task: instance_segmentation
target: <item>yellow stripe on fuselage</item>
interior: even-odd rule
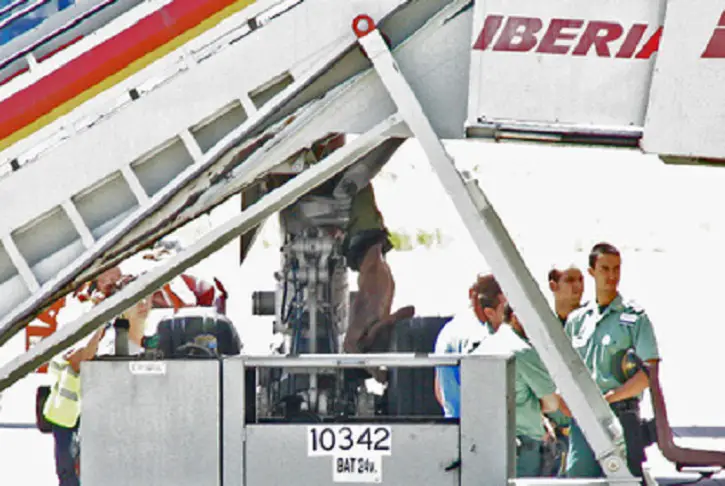
[[[240,0],[209,17],[196,26],[188,30],[162,46],[138,59],[124,68],[71,99],[58,106],[46,114],[0,141],[0,151],[39,130],[64,115],[69,113],[81,104],[143,69],[158,59],[172,52],[187,42],[209,30],[226,18],[256,2],[256,0]]]

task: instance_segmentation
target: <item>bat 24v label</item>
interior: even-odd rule
[[[388,456],[392,454],[392,431],[390,426],[366,425],[326,425],[308,427],[307,447],[308,457],[332,456],[333,481],[344,483],[382,483],[382,472],[383,456]]]

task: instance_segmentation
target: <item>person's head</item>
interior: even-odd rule
[[[597,293],[605,293],[612,294],[616,293],[620,279],[621,265],[621,256],[619,250],[611,244],[605,242],[601,242],[593,246],[589,256],[589,267],[588,272],[594,279]]]
[[[488,322],[495,330],[503,322],[504,316],[504,311],[507,300],[502,291],[498,283],[492,274],[478,275],[476,282],[469,288],[469,295],[475,314],[481,322]]]
[[[102,299],[109,296],[114,293],[120,280],[122,279],[122,273],[119,267],[115,266],[100,274],[95,281],[95,288],[94,293],[98,293],[101,295],[96,295],[92,297],[96,300]]]
[[[564,264],[555,264],[548,274],[548,279],[549,287],[553,294],[557,304],[573,308],[579,307],[584,289],[584,281],[582,271],[573,263],[566,263]]]

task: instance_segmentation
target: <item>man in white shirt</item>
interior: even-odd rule
[[[434,352],[438,354],[470,354],[489,336],[496,332],[504,318],[504,311],[507,301],[499,285],[492,274],[480,275],[469,290],[470,307],[458,313],[441,330],[436,341]],[[435,388],[436,398],[441,405],[446,417],[457,418],[460,414],[460,376],[458,367],[446,366],[436,367]]]

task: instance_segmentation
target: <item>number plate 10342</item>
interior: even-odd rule
[[[380,455],[392,455],[392,432],[390,426],[366,425],[321,425],[319,426],[309,426],[307,439],[308,449],[308,456],[338,456],[343,454]]]

